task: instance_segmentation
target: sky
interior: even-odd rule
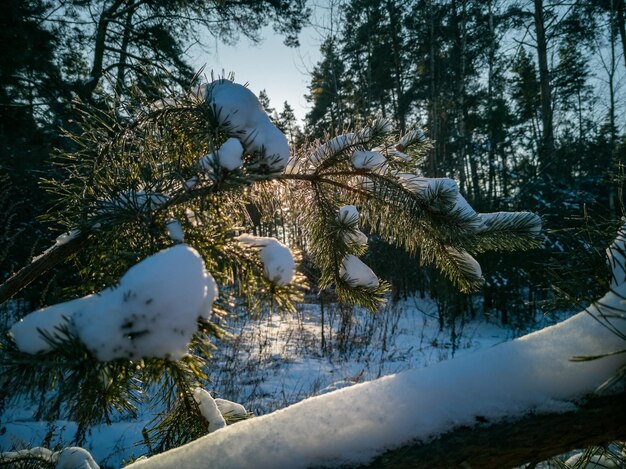
[[[243,37],[233,46],[226,45],[213,38],[206,38],[203,46],[195,46],[189,52],[191,64],[197,69],[204,67],[204,73],[209,77],[212,70],[216,77],[234,72],[236,83],[249,83],[249,88],[257,95],[262,90],[266,91],[272,105],[278,112],[282,111],[284,101],[288,101],[293,108],[297,118],[302,121],[309,106],[304,96],[308,91],[309,73],[320,58],[319,49],[321,40],[315,30],[309,26],[300,33],[300,48],[290,48],[284,45],[282,36],[276,34],[271,27],[265,27],[261,33],[262,40],[258,45]]]

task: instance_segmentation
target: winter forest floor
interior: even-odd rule
[[[413,368],[424,367],[475,350],[485,348],[552,324],[568,315],[563,313],[560,317],[538,315],[533,322],[523,329],[500,325],[498,321],[483,317],[456,322],[453,327],[440,327],[436,302],[427,298],[412,297],[395,304],[390,304],[374,315],[358,310],[353,312],[352,321],[344,322],[343,334],[340,308],[333,304],[324,306],[324,331],[322,335],[320,304],[302,303],[295,315],[251,318],[243,312],[229,321],[230,340],[219,343],[209,370],[210,383],[209,388],[215,396],[239,402],[255,415],[262,415],[287,406],[308,397]],[[69,445],[76,429],[75,424],[66,421],[44,422],[34,420],[32,405],[16,405],[4,412],[0,422],[0,451],[36,446],[59,447]],[[141,432],[153,416],[144,414],[134,421],[117,421],[108,426],[102,425],[93,428],[84,445],[102,467],[120,467],[123,463],[146,453]]]

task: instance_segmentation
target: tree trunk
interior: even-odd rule
[[[402,46],[399,42],[399,34],[401,34],[401,28],[397,13],[397,5],[387,0],[386,6],[389,17],[390,25],[392,49],[394,66],[394,80],[396,100],[396,119],[400,131],[404,133],[406,130],[404,97],[403,88],[403,75],[401,55]]]
[[[429,0],[428,4],[429,18],[429,50],[430,54],[429,61],[430,65],[429,84],[430,104],[429,114],[430,124],[430,137],[435,143],[430,153],[429,176],[436,177],[438,174],[437,168],[438,164],[437,157],[439,144],[438,140],[437,109],[437,96],[436,85],[435,66],[436,60],[435,58],[434,17],[432,0]]]
[[[547,42],[545,33],[543,11],[543,0],[534,0],[534,17],[536,33],[537,49],[539,69],[541,109],[542,129],[542,144],[539,153],[539,166],[543,170],[553,161],[554,147],[553,117],[551,89],[547,57]]]
[[[80,97],[85,101],[89,101],[102,76],[107,33],[111,17],[124,2],[123,0],[116,0],[111,6],[103,11],[98,21],[95,36],[95,43],[92,66],[89,77],[84,81],[78,84],[77,91]]]
[[[135,10],[131,8],[127,13],[125,21],[122,41],[120,49],[119,61],[116,79],[115,90],[115,104],[117,108],[121,101],[121,97],[124,91],[125,83],[125,74],[126,64],[128,57],[127,52],[130,41],[130,37],[132,29],[132,18]]]
[[[594,398],[575,410],[565,413],[557,413],[536,415],[530,414],[519,419],[496,423],[488,423],[480,416],[476,416],[476,426],[458,428],[429,443],[417,443],[392,450],[374,460],[368,467],[375,468],[479,468],[483,469],[515,467],[523,464],[539,462],[574,449],[605,444],[609,442],[626,438],[626,392],[617,395]]]
[[[488,187],[487,194],[489,207],[491,210],[494,204],[496,191],[495,188],[495,174],[496,170],[495,159],[495,134],[494,130],[495,120],[493,105],[494,106],[494,88],[493,84],[494,80],[494,67],[496,48],[493,8],[493,0],[489,0],[489,26],[490,42],[488,58],[488,91],[487,95],[488,105],[487,113],[488,131]]]
[[[624,58],[623,63],[626,68],[626,39],[625,12],[626,8],[624,0],[613,0],[617,3],[615,4],[616,10],[616,21],[619,32],[621,39],[623,56]]]

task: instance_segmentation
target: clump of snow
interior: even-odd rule
[[[340,206],[338,218],[340,222],[357,225],[359,218],[359,213],[354,205],[345,205],[341,207]],[[343,236],[345,241],[348,243],[354,243],[360,245],[367,245],[368,239],[366,235],[357,228],[356,229],[345,232]]]
[[[46,463],[55,464],[55,469],[99,469],[99,467],[89,452],[82,448],[78,447],[67,447],[60,451],[53,452],[47,448],[41,447],[36,447],[29,449],[0,453],[0,463],[13,463],[17,465],[21,462],[23,463],[27,461],[32,462],[33,459]]]
[[[369,288],[375,288],[379,286],[379,282],[378,278],[374,272],[356,256],[352,255],[348,255],[343,259],[339,274],[349,285],[354,287],[359,286]]]
[[[248,413],[245,407],[241,404],[224,399],[216,398],[214,400],[217,407],[222,415],[226,417],[247,417]]]
[[[191,190],[198,184],[199,180],[198,176],[194,176],[189,179],[183,183],[183,186],[185,190]]]
[[[226,422],[215,401],[209,392],[201,388],[195,388],[193,392],[193,396],[197,404],[202,415],[209,424],[209,433],[211,433],[227,426]]]
[[[446,249],[448,253],[462,263],[465,270],[471,273],[474,277],[478,278],[482,277],[482,270],[480,265],[477,260],[466,251],[451,246],[447,246]]]
[[[57,455],[46,447],[35,447],[28,449],[24,449],[16,451],[4,452],[0,453],[0,463],[10,463],[12,462],[16,464],[20,461],[26,460],[30,458],[35,458],[43,462],[54,463],[57,459]]]
[[[324,144],[319,146],[309,157],[309,161],[316,166],[320,164],[330,156],[334,155],[348,148],[358,142],[356,133],[347,133],[336,136]]]
[[[80,233],[80,230],[76,229],[74,229],[62,234],[57,237],[55,241],[55,247],[58,246],[65,244],[70,241],[77,237]]]
[[[172,241],[179,242],[184,242],[184,232],[181,224],[179,220],[175,219],[170,219],[166,221],[166,228],[168,235]]]
[[[396,149],[401,152],[405,150],[410,145],[417,141],[421,143],[426,142],[426,136],[423,130],[419,128],[416,128],[406,133],[400,140],[396,146]]]
[[[67,447],[60,451],[55,469],[99,469],[98,465],[88,451],[80,447]]]
[[[538,234],[541,232],[542,224],[541,218],[536,214],[529,212],[494,212],[490,213],[479,213],[478,216],[482,224],[477,231],[486,231],[503,226],[511,225],[519,221],[523,221],[524,229],[533,234]]]
[[[393,130],[393,123],[389,120],[384,118],[380,118],[373,121],[369,126],[365,127],[357,132],[352,132],[336,136],[324,144],[320,145],[314,152],[309,155],[308,160],[314,166],[318,166],[329,158],[357,145],[362,145],[366,144],[377,134],[381,135],[389,133]]]
[[[525,231],[537,235],[541,230],[541,218],[535,214],[527,212],[509,212],[477,213],[460,192],[457,183],[449,178],[428,178],[409,173],[395,172],[394,174],[400,185],[430,205],[430,209],[435,212],[446,213],[460,218],[462,224],[476,233],[488,231],[497,228],[515,228],[518,222],[524,222],[520,225]],[[446,194],[442,199],[437,196]]]
[[[196,330],[198,317],[208,317],[217,290],[214,280],[204,267],[204,263],[198,252],[182,243],[148,257],[128,270],[117,287],[104,290],[97,295],[93,295],[33,312],[11,328],[11,333],[19,349],[27,353],[45,352],[51,350],[39,331],[52,335],[59,326],[70,322],[71,330],[100,361],[107,361],[119,358],[138,359],[148,357],[179,359],[186,354],[191,337]]]
[[[295,275],[295,262],[292,253],[288,247],[274,238],[253,236],[254,235],[244,234],[236,238],[242,245],[260,248],[260,259],[264,267],[264,276],[269,280],[279,285],[285,285],[291,282]]]
[[[242,158],[244,150],[240,141],[236,138],[229,138],[218,150],[203,157],[199,160],[198,164],[204,171],[211,172],[216,161],[219,162],[219,165],[226,170],[233,171],[241,167],[243,163]]]
[[[401,185],[406,189],[425,199],[425,195],[430,185],[430,178],[420,177],[411,173],[396,172],[395,175]]]
[[[40,353],[46,353],[52,350],[52,346],[44,337],[43,333],[54,339],[61,339],[66,336],[60,330],[70,327],[71,319],[77,311],[91,308],[99,299],[99,295],[90,295],[85,297],[47,307],[33,312],[29,314],[11,327],[9,333],[15,342],[19,350],[25,353],[33,354]]]
[[[356,150],[352,156],[352,161],[354,168],[358,169],[369,170],[380,173],[384,173],[387,169],[387,158],[381,153],[377,151]]]
[[[280,129],[279,129],[267,118],[266,122],[258,126],[248,134],[252,136],[252,139],[247,146],[247,150],[252,153],[257,152],[264,152],[265,156],[265,161],[271,168],[278,169],[285,169],[290,159],[290,151],[287,139]]]
[[[354,223],[358,223],[359,217],[359,213],[357,209],[354,205],[345,205],[339,208],[339,220],[344,223],[348,223],[350,224]]]
[[[233,136],[241,136],[248,152],[264,151],[265,161],[272,169],[281,170],[285,168],[290,158],[290,150],[286,136],[271,122],[258,99],[248,88],[225,79],[221,79],[208,84],[206,92],[206,99],[216,108],[218,122],[227,128]]]

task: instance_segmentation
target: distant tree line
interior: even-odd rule
[[[462,193],[477,210],[486,212],[524,207],[541,213],[548,229],[544,250],[531,257],[526,254],[519,262],[505,261],[494,254],[480,260],[488,277],[482,298],[485,309],[496,308],[506,316],[508,310],[531,313],[538,301],[561,298],[573,302],[598,293],[595,279],[605,276],[601,251],[611,235],[603,235],[605,223],[615,230],[615,219],[624,214],[623,176],[626,153],[626,63],[625,0],[570,1],[546,0],[413,0],[348,0],[330,3],[337,18],[321,47],[321,59],[313,69],[307,99],[312,107],[306,117],[306,134],[318,135],[363,122],[375,114],[392,118],[401,130],[416,125],[424,126],[434,145],[422,164],[422,172],[429,177],[452,177],[458,181]],[[405,269],[389,272],[400,292],[415,289],[445,296],[448,289],[436,276],[408,261]],[[450,311],[473,311],[467,299],[452,294]],[[379,268],[383,270],[392,246],[379,246]]]

